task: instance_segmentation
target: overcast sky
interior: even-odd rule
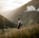
[[[5,11],[10,10],[14,9],[13,10],[17,8],[30,1],[31,0],[0,0],[0,10]]]

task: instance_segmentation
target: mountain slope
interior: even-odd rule
[[[30,3],[25,4],[23,8],[25,8],[25,9],[20,12],[20,11],[22,8],[22,6],[19,11],[14,14],[14,19],[13,17],[15,23],[16,22],[17,24],[17,19],[20,17],[23,21],[24,25],[33,24],[39,24],[39,12],[35,11],[31,11],[30,13],[30,11],[26,12],[23,11],[26,9],[27,6],[33,5],[37,8],[35,9],[39,8],[39,0],[33,0],[29,2]]]
[[[33,5],[37,8],[35,9],[39,8],[39,0],[32,0],[32,1],[26,4],[26,6],[31,5]]]
[[[23,21],[23,22],[25,25],[32,24],[39,23],[39,12],[35,11],[28,12],[24,12],[24,11],[28,5],[33,5],[37,8],[35,9],[39,8],[39,0],[33,0],[23,6],[15,10],[15,14],[13,16],[13,13],[11,17],[13,17],[11,19],[16,23],[17,23],[17,19],[20,17]],[[13,12],[13,11],[12,10],[12,12]]]
[[[7,19],[1,15],[0,16],[0,28],[5,27],[15,27],[16,25],[16,24],[11,22]]]
[[[25,12],[21,14],[19,14],[14,17],[14,20],[16,23],[17,21],[15,21],[15,20],[18,20],[16,19],[20,17],[23,21],[24,25],[35,24],[39,24],[39,12],[35,11],[30,11],[32,12]]]

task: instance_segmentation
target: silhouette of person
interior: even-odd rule
[[[22,21],[19,17],[18,20],[18,30],[22,25]]]

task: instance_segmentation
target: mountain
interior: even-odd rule
[[[0,29],[3,27],[7,28],[10,27],[8,28],[15,27],[16,27],[16,24],[11,22],[6,18],[4,16],[0,15]]]
[[[23,24],[26,25],[35,24],[39,24],[39,12],[37,11],[31,11],[25,12],[23,11],[27,8],[25,7],[32,5],[36,7],[36,9],[39,8],[39,0],[33,0],[31,1],[18,9],[17,8],[15,15],[14,13],[14,18],[11,19],[15,20],[13,21],[17,23],[17,19],[20,17],[23,21]],[[12,16],[13,16],[13,15],[12,14]]]
[[[32,1],[26,4],[26,6],[31,5],[33,5],[37,8],[35,9],[39,8],[39,0],[32,0]]]

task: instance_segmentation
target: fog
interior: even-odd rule
[[[36,8],[32,5],[28,6],[27,7],[27,11],[36,11]]]
[[[9,19],[11,15],[14,15],[16,12],[14,12],[14,10],[16,10],[17,8],[20,8],[22,6],[28,3],[29,1],[31,1],[31,0],[0,0],[0,15],[1,15]],[[13,12],[12,12],[13,11]]]

